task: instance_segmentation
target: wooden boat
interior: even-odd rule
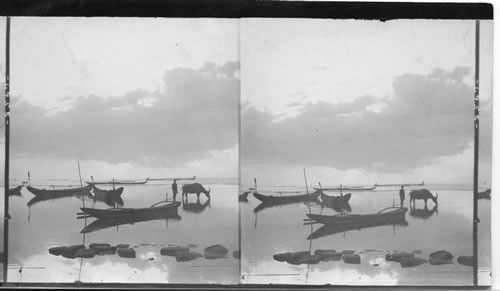
[[[162,201],[150,207],[146,208],[115,208],[105,209],[85,208],[81,208],[82,212],[81,214],[98,218],[137,218],[139,217],[157,214],[167,214],[171,215],[178,214],[178,207],[182,204],[179,202],[173,202],[169,204],[161,206],[155,206],[161,203],[166,203],[166,201]]]
[[[390,225],[408,226],[408,223],[403,216],[398,218],[378,221],[365,221],[361,223],[334,224],[328,224],[324,225],[313,232],[307,237],[307,240],[310,240],[319,238],[334,234],[347,232],[349,231],[356,230],[361,231],[361,229],[368,228]]]
[[[271,195],[265,195],[255,192],[253,193],[254,197],[263,202],[264,203],[274,203],[272,204],[281,203],[291,203],[305,201],[310,201],[317,200],[321,192],[322,191],[315,191],[315,192],[307,194],[291,195],[277,196]]]
[[[86,194],[90,194],[90,190],[92,189],[92,186],[87,186],[79,188],[65,189],[50,190],[44,189],[39,189],[29,186],[27,186],[28,191],[37,196],[45,196],[54,198],[59,196],[63,197],[68,196],[79,194],[82,195]]]
[[[422,183],[415,183],[397,184],[380,184],[376,183],[375,186],[382,187],[391,187],[412,186],[424,186],[424,181],[420,182]]]
[[[347,187],[341,187],[343,188],[338,187],[326,188],[322,187],[320,188],[314,188],[314,190],[322,191],[320,190],[327,191],[340,191],[338,190],[347,191],[370,191],[374,190],[377,186],[375,185],[372,187],[353,186]]]
[[[149,180],[149,178],[147,178],[143,181],[106,181],[102,182],[86,181],[85,183],[91,186],[96,185],[139,185],[146,184]]]
[[[21,191],[23,187],[23,185],[21,185],[14,188],[10,189],[9,188],[8,195],[11,196],[21,196]]]
[[[348,214],[328,215],[310,214],[306,214],[311,220],[317,222],[325,224],[355,224],[375,222],[381,222],[394,220],[404,218],[406,213],[408,209],[403,207],[389,207],[378,212],[374,214]]]
[[[330,196],[323,193],[320,194],[320,195],[322,202],[339,203],[346,203],[350,200],[351,196],[351,193],[348,193],[344,195],[338,196]]]
[[[181,216],[177,214],[171,214],[167,213],[150,213],[137,216],[133,217],[124,217],[106,218],[98,219],[94,221],[90,224],[81,230],[80,233],[88,233],[104,229],[121,225],[129,224],[133,224],[141,222],[164,219],[168,221],[169,220],[177,221],[181,220]]]
[[[491,189],[487,189],[487,190],[480,192],[477,194],[477,198],[480,199],[491,199]]]

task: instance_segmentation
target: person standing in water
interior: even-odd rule
[[[176,185],[176,180],[174,179],[172,186],[173,198],[174,203],[176,200],[176,196],[178,192],[177,183]]]
[[[403,207],[403,205],[405,198],[405,194],[404,185],[402,185],[400,191],[399,190],[400,200],[400,207]]]

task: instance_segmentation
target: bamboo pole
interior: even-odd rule
[[[479,219],[478,216],[478,170],[479,148],[479,48],[480,26],[479,20],[476,20],[475,25],[475,79],[474,102],[474,173],[473,180],[474,178],[473,195],[473,270],[473,283],[476,287],[478,284],[478,238],[477,236]]]
[[[9,197],[8,193],[9,187],[9,163],[10,159],[9,155],[10,151],[10,80],[10,17],[6,16],[6,35],[5,74],[5,148],[4,191],[4,240],[3,269],[3,282],[7,284],[8,278],[8,264],[9,224],[10,215],[9,214]]]

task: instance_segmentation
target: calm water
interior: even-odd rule
[[[84,201],[72,197],[40,202],[28,207],[27,202],[35,196],[23,188],[21,197],[10,197],[10,214],[11,212],[9,247],[9,282],[73,282],[77,280],[84,282],[157,283],[211,283],[234,284],[239,283],[239,260],[233,258],[232,253],[239,248],[238,235],[238,218],[237,185],[217,184],[204,184],[211,189],[211,199],[208,206],[205,195],[200,195],[200,204],[196,205],[196,195],[189,196],[189,204],[179,207],[180,220],[162,219],[140,222],[106,228],[83,235],[79,232],[87,225],[93,222],[95,218],[75,219]],[[122,258],[117,255],[107,255],[84,259],[68,259],[47,253],[49,248],[64,245],[76,245],[84,243],[87,247],[91,243],[129,244],[136,250],[136,258]],[[161,185],[136,185],[126,186],[121,196],[125,207],[147,207],[165,199],[165,191],[171,192],[169,183]],[[160,255],[160,249],[168,244],[184,246],[191,244],[197,245],[192,251],[202,253],[205,248],[212,245],[221,244],[229,250],[228,258],[209,260],[202,257],[189,262],[176,262],[175,257]],[[102,202],[86,199],[85,206],[106,209],[111,207]],[[23,272],[19,272],[19,267],[23,265]],[[110,189],[102,185],[101,189]]]
[[[437,210],[432,200],[428,201],[428,211],[406,212],[407,225],[387,225],[326,235],[312,240],[306,240],[310,234],[320,228],[321,224],[303,226],[303,220],[310,209],[306,203],[291,204],[264,209],[256,213],[253,211],[261,202],[249,195],[248,202],[240,202],[241,219],[242,283],[324,284],[353,285],[472,285],[473,276],[471,267],[461,265],[456,262],[457,256],[472,255],[472,188],[459,185],[428,185],[424,187],[439,195]],[[321,262],[315,265],[294,265],[273,260],[273,255],[280,252],[297,251],[309,251],[319,249],[354,250],[361,255],[361,264],[347,264],[342,261]],[[399,189],[386,187],[364,192],[353,192],[349,203],[353,214],[374,213],[392,205],[394,200],[399,205]],[[490,272],[491,261],[490,228],[490,200],[479,200],[479,216],[481,220],[479,227],[479,284],[491,285]],[[421,251],[416,257],[427,259],[430,253],[441,250],[447,250],[453,254],[453,264],[439,265],[426,264],[410,268],[402,268],[398,262],[385,262],[385,254],[392,250],[412,252]],[[322,209],[318,204],[311,204],[311,212],[332,215],[337,213],[332,209],[326,208]],[[417,200],[416,209],[424,209],[424,200]],[[405,208],[409,205],[408,196],[405,201]],[[413,188],[407,187],[406,194]]]

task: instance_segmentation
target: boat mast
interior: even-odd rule
[[[473,269],[473,283],[476,287],[478,284],[478,238],[477,236],[479,219],[478,216],[478,169],[479,147],[479,45],[480,25],[479,20],[475,20],[475,73],[474,108],[474,174],[473,178],[474,182],[473,191]]]
[[[3,282],[6,283],[7,281],[8,263],[8,245],[9,221],[10,217],[9,212],[9,197],[8,193],[9,189],[9,153],[10,131],[10,90],[9,92],[10,76],[10,17],[6,16],[6,42],[5,55],[6,59],[5,72],[5,158],[4,181],[4,238],[3,245],[4,243],[3,264]]]

